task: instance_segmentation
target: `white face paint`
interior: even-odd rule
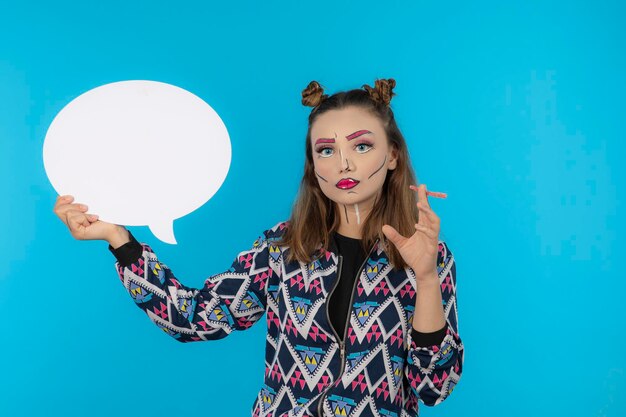
[[[359,211],[358,204],[354,204],[355,212],[356,214],[357,224],[361,224],[360,219],[360,215]]]

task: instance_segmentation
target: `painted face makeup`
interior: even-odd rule
[[[346,221],[360,223],[370,211],[376,198],[381,191],[388,170],[395,169],[396,162],[394,153],[389,145],[381,122],[367,111],[354,107],[350,107],[339,110],[333,110],[320,115],[311,128],[311,140],[314,168],[321,190],[329,199],[342,206]]]

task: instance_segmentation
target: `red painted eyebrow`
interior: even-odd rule
[[[360,130],[358,131],[353,133],[345,137],[349,140],[349,141],[358,137],[365,134],[369,134],[373,133],[367,130]]]
[[[320,143],[334,143],[335,141],[335,139],[331,138],[321,138],[316,140],[315,145],[319,144]]]

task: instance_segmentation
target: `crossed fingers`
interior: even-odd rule
[[[447,198],[447,193],[437,192],[426,191],[426,194],[434,197],[441,198]],[[419,187],[414,185],[410,185],[409,188],[415,191],[419,191]],[[425,184],[424,187],[425,189]]]
[[[434,239],[437,239],[440,223],[440,219],[431,208],[428,202],[428,195],[439,198],[445,198],[448,196],[444,193],[427,191],[426,186],[423,184],[419,186],[409,185],[410,189],[418,192],[418,199],[417,206],[420,211],[420,214],[424,213],[424,216],[419,215],[419,221],[415,225],[415,229],[423,232],[428,236]]]

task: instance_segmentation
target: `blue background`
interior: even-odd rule
[[[0,335],[0,416],[170,416],[176,413],[247,416],[263,377],[264,323],[212,343],[180,344],[156,328],[126,294],[114,270],[114,259],[103,241],[76,241],[52,211],[57,195],[47,179],[41,158],[45,132],[56,114],[75,97],[102,84],[129,79],[157,80],[180,86],[203,98],[220,114],[230,132],[233,154],[230,172],[220,191],[204,207],[173,223],[179,245],[160,243],[145,226],[129,228],[140,241],[148,242],[186,285],[201,287],[206,277],[226,269],[239,251],[249,248],[261,231],[287,218],[301,178],[308,109],[300,104],[300,91],[315,78],[331,92],[373,84],[376,78],[396,78],[397,86],[392,105],[408,143],[419,181],[450,196],[445,200],[429,200],[442,221],[442,234],[457,259],[459,329],[467,350],[461,382],[448,399],[435,408],[420,407],[422,416],[622,416],[626,411],[625,344],[624,273],[619,262],[625,252],[624,185],[626,66],[625,7],[619,2],[388,2],[335,0],[310,2],[92,2],[3,2],[0,14]],[[155,204],[165,203],[169,197],[131,177]],[[84,158],[98,158],[98,149],[84,149]]]

